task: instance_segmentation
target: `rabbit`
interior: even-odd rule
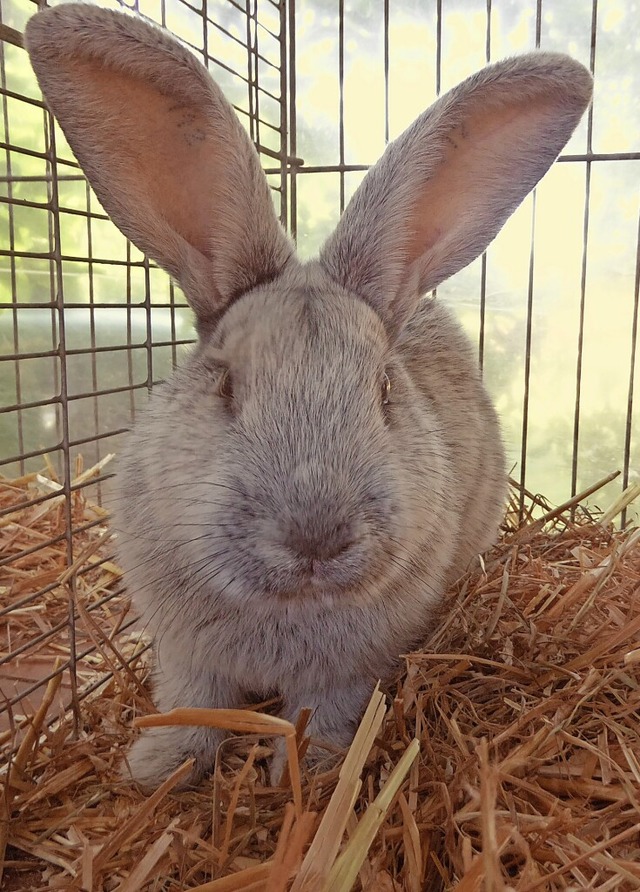
[[[166,32],[131,15],[71,3],[38,12],[26,26],[26,45],[44,95],[101,203],[121,231],[179,282],[195,315],[198,340],[189,358],[153,395],[134,425],[122,462],[117,524],[120,555],[135,606],[153,637],[155,703],[161,712],[177,707],[238,707],[250,692],[279,692],[283,717],[294,720],[303,706],[312,710],[308,731],[315,742],[346,748],[377,680],[393,678],[401,655],[422,644],[433,629],[446,588],[497,538],[506,498],[505,456],[497,417],[483,384],[472,345],[450,311],[428,293],[482,252],[565,146],[590,100],[593,80],[584,66],[561,54],[537,51],[487,66],[441,97],[392,143],[367,174],[316,259],[302,263],[277,219],[257,152],[230,105],[201,63]],[[150,790],[191,756],[195,761],[188,783],[195,784],[211,769],[223,732],[202,727],[164,727],[142,733],[127,756],[132,778]]]

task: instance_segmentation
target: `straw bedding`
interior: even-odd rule
[[[0,527],[3,552],[17,555],[13,575],[0,580],[1,608],[22,603],[30,591],[50,586],[41,605],[24,604],[3,617],[0,639],[4,652],[21,647],[67,619],[70,598],[77,616],[76,649],[79,695],[107,676],[102,685],[79,700],[77,719],[61,705],[74,697],[68,668],[71,643],[68,630],[32,646],[3,669],[3,694],[25,689],[35,670],[52,676],[45,693],[34,692],[9,714],[0,738],[11,758],[0,808],[0,849],[6,889],[121,890],[337,890],[472,890],[639,889],[640,880],[640,532],[613,532],[609,515],[597,520],[575,504],[556,512],[538,504],[546,519],[516,526],[508,521],[502,541],[448,596],[438,633],[422,652],[407,655],[396,685],[375,694],[345,763],[299,778],[295,748],[304,749],[304,715],[296,729],[254,709],[230,717],[246,729],[284,735],[293,754],[290,776],[270,787],[267,765],[270,741],[245,735],[223,746],[214,776],[195,791],[175,793],[182,769],[149,797],[121,779],[120,770],[136,717],[154,712],[145,684],[150,654],[142,636],[126,626],[130,619],[125,595],[107,596],[121,584],[101,510],[75,490],[70,513],[77,533],[75,577],[67,571],[65,528],[70,519],[50,471],[0,483],[3,507],[35,499],[36,504],[5,515]],[[60,542],[25,556],[31,546],[58,535]],[[229,715],[195,716],[198,721],[229,721]],[[100,469],[77,469],[77,479],[85,481]]]

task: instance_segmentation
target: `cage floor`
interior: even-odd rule
[[[640,531],[618,533],[580,510],[507,530],[499,546],[448,595],[438,633],[423,651],[408,655],[396,686],[387,691],[383,722],[360,755],[363,776],[355,756],[348,771],[337,766],[302,776],[301,784],[268,785],[269,742],[239,737],[226,746],[214,775],[196,791],[176,792],[177,775],[148,797],[123,780],[120,772],[135,717],[153,710],[145,685],[149,659],[140,636],[130,629],[126,598],[108,595],[120,580],[101,521],[79,534],[73,589],[65,563],[65,538],[59,559],[48,552],[3,585],[1,608],[19,603],[46,572],[53,583],[44,604],[25,605],[3,616],[2,650],[46,637],[4,666],[3,694],[28,691],[35,673],[69,664],[69,635],[44,635],[68,616],[70,592],[77,614],[76,652],[78,686],[90,692],[80,700],[77,720],[59,705],[72,694],[68,668],[6,712],[3,741],[12,756],[0,808],[0,851],[6,890],[208,890],[362,889],[377,892],[433,890],[640,889]],[[66,514],[59,503],[45,511],[36,505],[11,515],[0,531],[7,550],[64,528]],[[40,485],[33,475],[18,481],[3,481],[4,499],[21,503]],[[77,493],[72,514],[76,521],[103,520],[99,510]],[[405,765],[394,792],[394,771],[417,736],[421,754]]]

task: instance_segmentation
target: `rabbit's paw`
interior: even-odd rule
[[[286,746],[286,742],[284,737],[278,737],[274,739],[273,750],[273,754],[269,760],[269,774],[271,786],[279,786],[285,766],[288,761]]]
[[[134,743],[122,768],[122,775],[125,780],[133,780],[145,791],[153,790],[157,787],[189,758],[194,758],[195,762],[192,770],[175,789],[183,789],[196,785],[213,765],[216,749],[222,738],[221,732],[213,732],[209,729],[174,726],[150,729],[144,732]]]

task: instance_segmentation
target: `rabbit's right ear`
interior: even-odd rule
[[[553,53],[535,52],[490,66],[470,78],[444,96],[418,118],[387,150],[366,176],[320,256],[323,267],[341,286],[365,299],[379,314],[394,337],[414,310],[420,296],[475,259],[486,248],[506,220],[551,165],[571,135],[590,100],[593,83],[589,71],[569,57]]]
[[[72,2],[37,13],[26,26],[26,46],[43,93],[104,208],[125,235],[177,279],[195,311],[200,329],[206,328],[235,296],[277,275],[293,255],[293,247],[276,219],[268,185],[255,150],[228,101],[196,58],[159,29],[131,16]]]

